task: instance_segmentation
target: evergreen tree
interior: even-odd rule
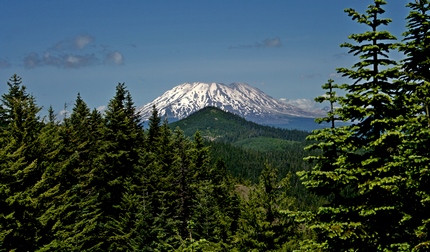
[[[53,125],[46,130],[43,139],[51,139],[51,146],[57,151],[50,156],[50,163],[40,182],[36,188],[41,191],[38,201],[45,206],[46,210],[39,219],[44,226],[45,233],[50,236],[50,240],[40,247],[39,251],[65,250],[70,251],[87,249],[94,237],[95,224],[100,211],[97,207],[96,197],[97,193],[91,186],[90,182],[95,164],[94,160],[96,156],[97,142],[99,138],[98,132],[101,121],[100,115],[96,113],[91,113],[86,104],[78,93],[70,118],[65,118],[62,125]]]
[[[192,172],[189,180],[192,200],[192,204],[190,216],[190,220],[192,224],[192,234],[193,239],[197,239],[204,238],[208,239],[213,236],[210,234],[214,227],[214,204],[213,200],[214,189],[209,176],[209,153],[208,148],[204,145],[202,136],[198,130],[194,136],[194,141],[189,154],[192,159]]]
[[[150,219],[148,215],[150,208],[145,201],[144,195],[138,193],[140,190],[136,184],[132,182],[132,179],[127,178],[124,183],[125,192],[123,193],[122,200],[119,207],[122,211],[120,213],[118,218],[113,220],[110,225],[115,235],[110,238],[110,249],[116,251],[151,251],[151,243],[149,239],[149,224]]]
[[[389,24],[392,20],[379,17],[386,11],[381,7],[387,3],[382,0],[374,0],[374,4],[368,6],[366,14],[360,14],[352,9],[346,9],[348,16],[371,29],[361,34],[354,34],[349,36],[355,43],[345,43],[340,46],[350,48],[349,52],[361,58],[351,69],[339,67],[338,72],[353,80],[353,84],[340,86],[348,94],[339,101],[341,107],[335,111],[339,119],[346,121],[352,121],[351,125],[332,129],[315,131],[310,139],[319,141],[308,148],[324,150],[322,154],[307,157],[315,163],[312,170],[300,173],[305,185],[316,193],[327,198],[327,204],[319,208],[314,216],[311,227],[318,232],[318,240],[314,247],[322,248],[326,251],[367,251],[408,250],[410,228],[403,220],[405,216],[402,210],[402,197],[394,192],[403,186],[403,175],[405,171],[391,165],[395,153],[398,153],[401,141],[396,131],[395,119],[405,113],[405,109],[397,104],[402,91],[400,83],[396,81],[399,75],[396,62],[388,58],[390,50],[396,48],[397,44],[387,42],[396,38],[387,31],[379,30],[380,26]]]
[[[295,247],[294,243],[297,242],[296,229],[296,225],[291,221],[287,215],[282,214],[282,211],[293,210],[294,199],[288,195],[290,187],[289,182],[292,177],[288,176],[280,180],[278,170],[266,164],[264,169],[259,177],[259,181],[255,188],[250,190],[249,199],[245,199],[242,208],[242,213],[240,218],[239,229],[235,237],[235,251],[291,251]]]
[[[160,131],[160,127],[161,119],[158,114],[158,110],[156,109],[155,105],[153,105],[151,117],[149,118],[149,122],[148,127],[149,125],[148,132],[147,140],[148,142],[148,147],[150,151],[154,150],[156,147],[152,145],[156,145],[156,142],[160,136],[161,132]]]
[[[37,114],[41,110],[36,104],[33,96],[27,94],[26,87],[21,84],[21,79],[18,75],[13,75],[8,83],[9,88],[8,93],[1,95],[2,121],[5,126],[1,129],[0,172],[0,197],[1,203],[0,228],[0,248],[3,250],[34,251],[37,246],[37,233],[39,229],[39,225],[37,221],[37,207],[34,203],[35,196],[32,189],[41,177],[43,172],[42,167],[39,163],[38,159],[41,153],[38,138],[42,125]]]
[[[403,88],[406,92],[401,98],[399,103],[406,108],[407,114],[396,121],[399,126],[399,132],[402,132],[402,144],[399,153],[392,165],[398,168],[407,167],[406,174],[407,182],[405,188],[401,188],[398,193],[402,194],[404,203],[403,208],[407,215],[404,221],[410,224],[414,229],[414,233],[411,232],[410,244],[414,251],[428,251],[430,247],[430,236],[429,232],[430,228],[430,191],[427,186],[430,182],[430,177],[428,173],[430,160],[430,156],[426,148],[430,143],[430,34],[430,2],[425,0],[418,0],[408,4],[410,12],[407,18],[407,30],[404,34],[404,43],[401,47],[401,51],[405,52],[406,58],[403,62],[404,76],[404,83]]]
[[[217,242],[224,247],[224,251],[228,249],[238,228],[238,224],[240,216],[240,199],[235,190],[235,182],[232,176],[228,172],[225,162],[220,158],[212,167],[209,172],[210,184],[212,187],[211,201],[213,205],[212,215],[214,219],[210,229],[210,235],[206,237],[207,240]]]
[[[173,136],[174,156],[175,158],[173,162],[175,178],[176,178],[176,183],[178,190],[178,197],[177,214],[179,223],[178,228],[178,234],[180,235],[181,239],[185,240],[191,236],[191,228],[189,224],[191,215],[191,210],[193,202],[193,198],[191,186],[191,181],[193,169],[192,164],[193,166],[192,160],[190,154],[191,147],[191,143],[187,140],[183,134],[183,132],[178,129],[176,129]]]
[[[63,148],[63,143],[61,140],[59,132],[59,126],[54,113],[54,111],[51,106],[48,110],[48,118],[44,126],[41,130],[38,140],[40,149],[42,150],[39,157],[39,163],[44,171],[42,177],[34,186],[31,190],[35,193],[35,197],[34,201],[38,211],[37,218],[41,225],[37,235],[37,248],[39,249],[50,243],[54,239],[52,231],[53,222],[52,220],[46,221],[45,216],[51,210],[50,207],[52,203],[52,199],[56,192],[57,188],[55,183],[50,183],[49,176],[57,173],[57,168],[60,161],[60,154]]]
[[[145,228],[140,230],[139,242],[141,250],[150,251],[171,251],[178,242],[177,225],[178,222],[176,214],[178,204],[177,193],[177,185],[173,163],[175,159],[174,155],[175,151],[174,149],[172,135],[166,120],[160,125],[161,119],[158,114],[158,112],[153,106],[153,113],[149,120],[149,126],[145,136],[145,150],[141,159],[142,165],[141,181],[142,186],[139,192],[143,204],[139,211],[140,220],[146,224]]]
[[[115,232],[114,224],[125,209],[121,209],[121,203],[127,189],[125,186],[127,179],[131,179],[132,184],[139,184],[140,159],[141,153],[144,143],[143,130],[136,115],[131,97],[124,84],[119,83],[116,88],[116,93],[113,99],[110,100],[108,107],[105,113],[104,123],[100,133],[100,144],[97,151],[99,156],[95,158],[97,166],[92,173],[92,178],[90,183],[97,193],[97,199],[101,211],[101,215],[98,220],[97,232],[97,236],[94,244],[97,244],[97,250],[120,250],[127,248],[127,244],[120,243]]]

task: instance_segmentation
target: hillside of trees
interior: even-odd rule
[[[206,107],[183,119],[169,124],[169,125],[173,130],[177,127],[181,128],[187,136],[193,135],[197,130],[201,132],[205,139],[212,141],[214,140],[231,143],[235,143],[241,140],[259,137],[279,138],[280,139],[292,141],[304,141],[309,133],[309,132],[297,130],[290,130],[261,125],[247,120],[237,115],[227,112],[215,107]]]
[[[39,117],[41,109],[18,75],[12,75],[0,99],[0,251],[430,251],[430,157],[428,149],[430,145],[430,1],[418,0],[408,3],[407,27],[400,41],[385,29],[392,20],[385,18],[385,0],[374,0],[363,14],[351,8],[344,11],[367,30],[362,33],[349,35],[350,42],[342,44],[358,60],[353,66],[338,68],[338,73],[350,80],[351,84],[336,84],[332,79],[322,86],[326,93],[315,100],[331,105],[327,116],[317,121],[328,123],[330,127],[313,131],[304,142],[303,137],[281,136],[283,132],[272,129],[274,135],[267,135],[250,124],[251,133],[234,131],[235,126],[221,115],[211,116],[226,124],[225,130],[206,135],[210,131],[193,132],[189,138],[180,128],[171,129],[154,108],[146,130],[136,114],[131,94],[123,83],[117,85],[115,94],[104,113],[89,109],[82,97],[78,94],[71,113],[59,121],[50,107],[46,117]],[[389,57],[392,50],[404,54],[403,60],[396,61]],[[303,146],[306,151],[304,162],[300,161]],[[283,150],[292,152],[283,156],[275,156]]]
[[[260,125],[256,123],[248,121],[241,117],[214,107],[206,107],[181,120],[169,124],[169,127],[173,130],[178,128],[184,131],[185,136],[192,137],[198,130],[209,149],[212,164],[217,160],[221,159],[225,162],[228,172],[239,181],[246,184],[258,182],[260,174],[266,165],[270,165],[278,170],[278,177],[283,178],[290,174],[290,190],[289,195],[295,197],[302,208],[316,207],[321,204],[322,199],[314,195],[307,192],[295,172],[310,169],[311,165],[302,159],[309,153],[303,149],[311,143],[305,139],[310,133],[305,131],[284,129]]]

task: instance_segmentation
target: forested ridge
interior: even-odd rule
[[[212,140],[223,137],[216,134],[209,137],[203,132],[195,131],[190,139],[179,128],[171,129],[154,108],[146,130],[136,113],[132,97],[123,82],[117,85],[115,94],[104,113],[89,109],[83,98],[78,94],[71,113],[60,120],[52,108],[48,108],[46,117],[39,116],[42,109],[17,74],[10,78],[0,100],[0,251],[430,251],[430,176],[429,172],[430,120],[430,33],[429,0],[418,0],[408,3],[409,12],[405,34],[400,41],[384,28],[392,21],[384,16],[385,0],[374,0],[363,14],[353,9],[344,10],[352,19],[367,29],[364,33],[349,35],[350,42],[341,45],[358,59],[351,68],[337,68],[338,73],[350,80],[351,84],[336,84],[332,79],[322,86],[326,93],[315,100],[330,104],[331,110],[319,122],[328,122],[331,127],[313,131],[304,143],[297,139],[287,139],[280,148],[298,148],[278,164],[278,146],[260,156],[262,149],[243,148],[256,139],[259,147],[271,140],[277,145],[276,138],[256,134],[255,138],[232,135],[227,138],[237,144]],[[259,168],[234,167],[235,161],[253,160]],[[400,62],[390,58],[390,51],[398,51],[405,56]],[[297,161],[306,144],[305,162]],[[337,95],[337,89],[346,95]]]
[[[249,121],[237,115],[222,110],[218,108],[209,106],[198,111],[181,120],[168,124],[173,129],[178,127],[184,130],[185,135],[193,135],[197,130],[201,132],[205,139],[212,141],[216,140],[220,142],[234,143],[243,140],[252,138],[263,137],[277,138],[292,141],[304,141],[309,133],[305,131],[284,129],[268,126],[260,125],[254,122]]]
[[[278,169],[278,176],[282,178],[290,175],[290,190],[288,194],[297,199],[299,209],[316,207],[321,204],[322,198],[318,198],[313,194],[308,193],[295,173],[299,171],[310,169],[310,165],[302,160],[308,153],[303,149],[311,143],[305,139],[311,133],[306,131],[285,129],[261,125],[247,120],[237,115],[227,112],[215,107],[206,107],[181,120],[168,124],[171,129],[181,128],[186,136],[192,137],[195,132],[199,131],[205,143],[209,148],[212,163],[221,158],[228,168],[229,173],[235,177],[237,181],[246,184],[253,183],[257,183],[261,172],[267,164]]]

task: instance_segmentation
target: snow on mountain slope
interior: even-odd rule
[[[197,82],[193,83],[184,83],[173,88],[151,102],[139,108],[137,112],[145,120],[150,117],[152,110],[154,104],[160,115],[164,117],[181,119],[196,111],[208,106],[214,106],[227,111],[234,113],[251,120],[258,121],[258,118],[264,118],[286,116],[311,117],[321,116],[320,112],[304,110],[296,106],[278,101],[256,88],[250,86],[244,83],[233,83],[229,85],[218,83],[204,83]]]

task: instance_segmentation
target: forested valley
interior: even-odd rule
[[[385,17],[385,0],[373,0],[363,15],[352,8],[344,11],[367,30],[362,33],[349,35],[351,42],[342,44],[358,61],[350,68],[338,68],[336,72],[349,80],[350,84],[336,84],[331,78],[322,87],[326,93],[315,100],[331,106],[327,116],[316,121],[329,123],[329,127],[311,132],[272,130],[272,135],[264,135],[251,124],[252,134],[232,130],[230,135],[212,131],[181,130],[182,125],[168,124],[154,108],[146,129],[136,112],[132,97],[123,82],[117,85],[116,92],[103,113],[89,108],[79,93],[70,113],[60,120],[52,108],[47,109],[47,116],[40,117],[42,109],[17,74],[10,78],[0,100],[0,251],[430,251],[430,157],[429,152],[430,138],[430,3],[426,0],[408,2],[407,28],[400,41],[384,28],[392,21]],[[391,58],[392,52],[400,53],[405,57],[398,61]]]

